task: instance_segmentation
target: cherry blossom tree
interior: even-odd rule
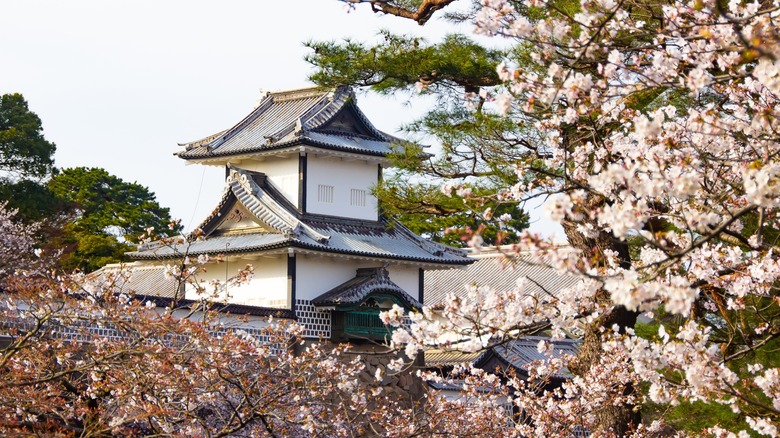
[[[6,276],[15,271],[29,266],[29,258],[33,253],[35,243],[34,234],[37,228],[35,225],[26,225],[16,220],[15,218],[17,211],[8,209],[6,203],[0,203],[0,281]]]
[[[420,436],[475,436],[470,426],[477,426],[484,436],[495,436],[505,427],[504,414],[503,389],[493,384],[488,398],[474,390],[464,393],[464,400],[474,399],[474,404],[445,402],[432,393],[416,400],[399,399],[381,385],[382,375],[365,377],[366,360],[347,346],[302,339],[303,328],[297,324],[269,321],[265,329],[249,325],[239,317],[229,317],[212,309],[225,284],[198,282],[205,265],[215,261],[206,255],[193,260],[185,256],[180,263],[164,268],[175,281],[185,282],[201,294],[202,300],[182,306],[182,300],[140,295],[126,286],[134,271],[127,269],[106,269],[93,274],[62,275],[47,269],[13,271],[4,283],[0,315],[0,426],[2,435],[79,436]],[[252,275],[249,266],[229,282],[241,283]],[[157,244],[181,244],[184,237],[159,239]],[[17,244],[18,251],[31,251],[31,245]]]
[[[562,224],[570,245],[561,248],[528,233],[517,247],[558,270],[582,278],[578,285],[545,297],[525,294],[521,279],[517,290],[500,291],[475,287],[466,300],[453,297],[445,303],[446,323],[428,312],[410,315],[415,324],[395,331],[394,340],[411,354],[453,331],[466,340],[461,348],[474,350],[521,335],[541,323],[550,324],[554,337],[582,327],[585,333],[578,356],[566,359],[552,359],[539,365],[536,378],[545,379],[553,368],[566,366],[575,376],[557,390],[544,393],[523,389],[530,383],[509,379],[517,405],[529,419],[516,427],[517,434],[543,436],[572,433],[578,426],[600,436],[686,432],[670,426],[667,414],[680,406],[720,406],[734,414],[735,422],[724,427],[715,417],[701,430],[686,431],[721,436],[777,436],[780,417],[780,379],[776,351],[780,334],[778,235],[780,123],[780,4],[776,1],[668,1],[584,0],[580,2],[481,0],[473,14],[461,13],[480,34],[513,42],[516,53],[497,66],[500,83],[479,89],[478,100],[524,129],[529,155],[513,162],[518,182],[497,191],[494,196],[512,202],[535,196],[548,196],[548,216]],[[654,319],[653,333],[640,332],[636,322],[639,313]],[[402,311],[388,312],[386,321],[399,325]],[[419,83],[419,89],[431,89],[430,81]]]

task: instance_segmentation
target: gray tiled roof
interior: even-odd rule
[[[132,264],[121,267],[131,273],[130,278],[117,277],[115,281],[116,286],[126,293],[137,293],[147,295],[153,295],[164,298],[173,298],[178,287],[178,282],[171,277],[167,278],[164,274],[164,268],[159,266],[149,267],[145,266],[141,267]],[[120,266],[106,266],[90,274],[92,276],[100,276],[106,274],[120,272]]]
[[[405,260],[444,264],[465,264],[471,261],[452,250],[438,254],[432,253],[408,238],[398,227],[386,228],[387,224],[381,223],[376,226],[368,226],[359,224],[349,225],[326,225],[319,222],[319,226],[311,226],[312,230],[330,236],[329,242],[321,243],[302,235],[288,237],[280,233],[256,233],[240,235],[225,235],[208,237],[204,239],[176,245],[153,247],[129,253],[130,258],[148,260],[180,257],[186,254],[191,255],[225,253],[244,253],[290,247],[333,253],[348,254],[359,256]]]
[[[493,347],[475,361],[475,366],[479,366],[488,359],[491,353],[497,356],[509,365],[518,370],[527,371],[530,364],[535,361],[544,361],[549,359],[550,357],[557,358],[568,354],[573,355],[577,353],[579,346],[579,341],[566,339],[562,340],[551,340],[550,338],[537,336],[527,336],[522,338],[513,340]],[[552,343],[552,351],[550,355],[538,352],[538,346],[540,341],[546,341]],[[554,377],[571,377],[570,373],[566,367],[554,373]]]
[[[127,254],[133,259],[155,259],[212,253],[243,253],[293,247],[331,253],[348,254],[367,257],[415,261],[439,264],[467,264],[472,262],[463,251],[426,241],[396,222],[351,220],[340,218],[300,214],[279,198],[283,198],[268,183],[264,175],[232,167],[225,192],[218,208],[201,226],[207,234],[204,239],[167,246],[151,245]],[[228,207],[231,202],[241,203],[260,222],[268,225],[276,231],[234,235],[209,235],[219,220],[220,211]]]
[[[180,144],[185,147],[184,151],[177,153],[179,157],[186,159],[197,159],[237,155],[281,149],[303,144],[324,148],[369,155],[386,156],[390,151],[391,143],[399,140],[376,129],[355,104],[355,95],[349,87],[340,87],[331,91],[325,91],[315,88],[311,88],[266,94],[253,111],[234,127],[197,141]],[[366,129],[366,133],[337,132],[320,129],[338,113],[349,106]]]
[[[376,155],[383,156],[387,155],[390,151],[389,142],[357,136],[352,136],[338,135],[330,133],[323,133],[312,131],[304,134],[301,138],[307,140],[307,143],[314,145],[337,149],[349,152],[364,153],[372,153]]]
[[[302,221],[319,233],[330,237],[328,243],[324,244],[302,239],[302,243],[311,248],[323,250],[391,258],[450,264],[466,264],[471,262],[462,251],[426,241],[413,233],[399,223],[395,222],[356,223],[330,221],[323,218],[304,217]]]
[[[516,289],[518,280],[523,278],[527,279],[524,286],[527,293],[535,295],[547,293],[553,294],[560,289],[573,286],[579,280],[575,277],[561,274],[546,265],[541,261],[525,254],[512,254],[509,250],[506,256],[498,252],[490,252],[474,257],[476,261],[467,267],[460,269],[429,271],[425,273],[424,292],[425,305],[434,306],[442,302],[448,294],[453,293],[457,296],[466,297],[466,285],[485,286],[490,286],[498,290],[507,290]]]
[[[292,241],[280,233],[256,233],[252,234],[219,236],[182,243],[169,245],[153,245],[127,254],[133,259],[148,260],[182,257],[186,255],[214,254],[219,253],[243,253],[283,247]]]
[[[312,304],[316,306],[329,306],[352,305],[360,304],[372,294],[379,292],[391,292],[396,296],[403,300],[407,306],[418,309],[422,307],[422,304],[408,294],[399,286],[390,280],[387,270],[383,268],[362,268],[357,270],[357,276],[319,296],[312,300]]]

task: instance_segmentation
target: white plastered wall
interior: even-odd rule
[[[299,158],[297,154],[284,157],[271,157],[261,160],[243,161],[237,166],[243,169],[259,172],[266,174],[274,186],[294,205],[298,208],[299,188]]]
[[[395,265],[387,268],[389,273],[390,279],[396,284],[402,288],[411,296],[419,301],[419,268],[417,267],[405,265]]]
[[[311,300],[339,285],[355,277],[359,268],[381,267],[383,263],[330,257],[298,254],[296,258],[296,298],[300,300]],[[387,267],[391,280],[415,298],[419,298],[418,291],[418,271],[416,267],[394,266]]]
[[[198,279],[210,294],[214,289],[208,284],[210,280],[218,280],[224,283],[225,279],[234,277],[240,269],[244,269],[248,263],[254,267],[254,275],[247,283],[229,286],[226,292],[230,296],[226,303],[233,304],[240,304],[264,307],[291,308],[288,291],[287,264],[287,255],[278,255],[271,257],[266,257],[250,260],[234,256],[227,256],[228,262],[217,264],[206,264],[206,272],[198,274]],[[198,299],[194,287],[188,285],[186,293],[186,299]],[[222,294],[219,299],[224,299],[224,290]]]
[[[374,221],[378,220],[377,200],[371,193],[371,189],[377,184],[378,168],[376,163],[362,160],[348,160],[331,157],[317,156],[309,153],[307,160],[306,191],[306,211],[313,213]],[[332,202],[323,202],[320,198],[320,185],[332,187]],[[364,195],[365,205],[359,205],[354,203],[355,198],[352,190],[362,191]]]

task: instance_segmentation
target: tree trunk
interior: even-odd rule
[[[600,360],[604,354],[602,335],[616,324],[622,333],[627,328],[634,328],[638,314],[621,306],[615,306],[585,328],[585,333],[577,356],[569,365],[570,371],[577,376],[586,377],[590,370],[600,366]],[[571,246],[581,250],[584,256],[594,260],[603,259],[604,250],[611,250],[618,254],[619,264],[623,269],[631,266],[628,244],[616,238],[610,233],[602,231],[594,238],[590,238],[577,231],[577,223],[563,222],[563,229]],[[634,430],[641,420],[639,413],[634,411],[634,404],[613,405],[609,404],[596,408],[596,423],[590,431],[595,436],[623,436]],[[614,389],[622,395],[628,395],[635,390],[629,383],[622,388]],[[597,301],[608,303],[611,297],[604,291],[600,291],[596,297]]]

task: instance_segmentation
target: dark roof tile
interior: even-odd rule
[[[391,143],[402,141],[380,131],[373,126],[355,104],[355,95],[349,87],[339,87],[334,90],[326,91],[316,88],[311,88],[266,94],[255,109],[241,121],[231,128],[197,141],[179,144],[186,149],[176,154],[181,158],[188,160],[231,156],[282,149],[298,145],[309,145],[325,149],[385,157],[391,150]],[[349,107],[363,128],[363,133],[337,132],[318,128],[325,126],[335,115]]]

